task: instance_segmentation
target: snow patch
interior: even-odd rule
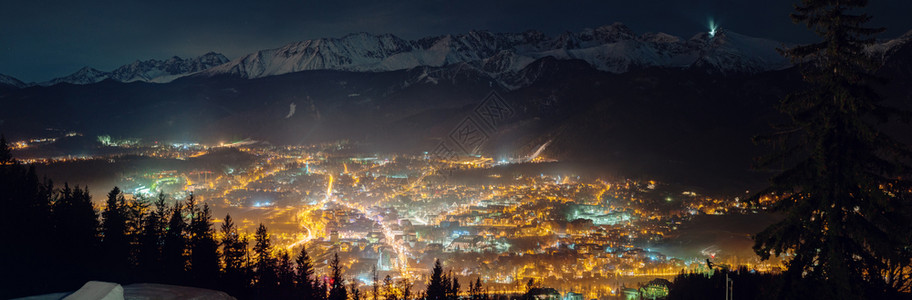
[[[290,103],[289,110],[288,114],[285,117],[285,119],[287,119],[294,115],[295,111],[296,105],[295,103]]]
[[[108,282],[94,281],[90,281],[85,284],[77,291],[63,298],[63,300],[77,300],[86,299],[109,300],[124,300],[124,289],[120,284]]]

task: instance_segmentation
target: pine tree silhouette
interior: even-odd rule
[[[351,300],[360,300],[362,299],[361,292],[356,283],[352,282],[350,286],[350,290],[349,294],[351,295]]]
[[[162,245],[164,241],[167,212],[166,197],[164,193],[160,191],[154,203],[154,208],[149,211],[142,220],[143,224],[139,239],[139,246],[138,262],[141,273],[145,281],[154,282],[161,282],[163,275],[162,262]]]
[[[222,281],[221,287],[225,290],[235,292],[232,294],[237,295],[247,288],[249,283],[245,261],[247,242],[242,242],[242,238],[238,232],[233,220],[230,214],[226,214],[224,221],[221,226],[222,238],[220,242],[222,262],[224,266],[224,270],[222,273]]]
[[[187,259],[185,253],[187,249],[187,240],[185,235],[185,231],[187,226],[182,214],[184,210],[180,201],[176,201],[170,212],[170,216],[167,227],[162,248],[162,254],[163,266],[167,282],[175,284],[181,284],[185,282],[186,278],[185,269],[186,271]]]
[[[104,262],[106,274],[104,278],[109,281],[122,280],[127,271],[129,263],[129,255],[130,245],[127,236],[127,229],[125,211],[125,200],[123,195],[118,187],[114,187],[108,194],[104,209],[101,214],[102,218],[101,229],[102,241],[102,249],[105,258]]]
[[[884,275],[892,262],[909,268],[909,234],[898,234],[908,229],[908,216],[896,209],[904,206],[903,195],[908,193],[910,182],[904,179],[909,149],[885,134],[878,123],[899,112],[880,104],[881,100],[870,85],[878,80],[870,74],[877,63],[864,50],[875,41],[869,36],[884,31],[880,28],[863,27],[872,17],[859,12],[869,1],[803,0],[791,17],[797,23],[803,23],[823,39],[819,42],[786,49],[782,52],[800,66],[809,88],[789,95],[782,101],[780,109],[792,119],[776,133],[758,140],[787,146],[758,162],[761,167],[790,167],[771,179],[771,187],[757,195],[786,195],[772,207],[786,217],[755,236],[755,252],[764,259],[789,252],[790,256],[782,298],[802,299],[816,297],[831,299],[852,299],[881,298],[884,292],[896,292]]]
[[[95,270],[97,262],[100,258],[98,251],[100,244],[98,236],[99,223],[98,214],[93,205],[88,189],[82,189],[78,187],[72,189],[65,183],[63,189],[59,191],[57,198],[53,206],[53,217],[56,234],[56,249],[68,249],[57,253],[61,263],[62,285],[66,286],[68,290],[73,290],[78,288],[88,280],[99,275]]]
[[[295,293],[295,270],[291,258],[287,251],[283,249],[279,253],[277,261],[277,271],[276,271],[278,279],[278,292],[279,298],[288,299]]]
[[[93,275],[88,269],[80,269],[75,266],[85,264],[84,260],[71,265],[69,259],[84,255],[83,259],[94,259],[97,249],[97,216],[89,200],[85,200],[88,205],[83,205],[81,198],[88,199],[88,195],[78,188],[74,191],[69,189],[68,185],[59,193],[55,191],[52,183],[47,180],[39,182],[34,166],[25,166],[13,163],[8,159],[5,164],[0,165],[0,202],[5,206],[0,212],[0,237],[6,246],[0,248],[0,272],[6,275],[0,283],[0,298],[4,298],[29,295],[46,291],[71,288],[76,282]],[[81,209],[87,207],[91,214],[86,214]],[[64,249],[73,250],[62,253],[56,249]],[[89,223],[88,234],[82,232]],[[55,206],[60,210],[54,213]],[[52,200],[56,203],[52,207]]]
[[[428,282],[426,292],[428,300],[447,300],[447,290],[449,286],[449,282],[445,277],[440,261],[439,260],[435,260],[435,264],[432,270],[432,273]]]
[[[469,291],[470,297],[468,297],[472,300],[483,300],[487,297],[486,296],[483,289],[482,283],[480,277],[475,279],[477,280],[473,283],[471,280],[469,283]]]
[[[261,298],[268,297],[275,297],[276,289],[278,282],[276,271],[276,260],[272,253],[272,247],[267,228],[264,224],[260,223],[255,234],[255,242],[253,250],[255,258],[255,274],[257,297]]]
[[[311,259],[306,250],[306,248],[303,244],[301,250],[295,259],[296,265],[295,280],[297,293],[305,297],[314,297],[315,288],[313,264]]]
[[[448,276],[449,280],[449,283],[445,282],[446,286],[446,298],[449,300],[457,300],[460,289],[460,285],[457,278],[452,274],[452,271],[450,271]]]
[[[198,209],[189,226],[190,236],[190,259],[191,273],[197,285],[210,288],[214,288],[220,271],[219,261],[218,246],[214,236],[214,231],[212,227],[211,212],[208,204],[204,204],[202,209]]]
[[[13,164],[14,160],[11,154],[11,150],[4,135],[0,133],[0,165]]]
[[[333,259],[330,261],[331,273],[329,295],[329,300],[347,300],[348,297],[347,292],[342,274],[342,268],[338,253],[334,253]]]

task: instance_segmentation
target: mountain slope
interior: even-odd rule
[[[152,82],[168,82],[179,77],[208,69],[228,62],[227,56],[217,53],[211,52],[195,58],[183,59],[176,56],[169,59],[161,61],[157,60],[137,61],[131,64],[122,66],[112,71],[111,78],[121,82],[131,82],[135,81]]]
[[[8,75],[0,74],[0,86],[7,86],[15,88],[21,88],[26,86],[28,85],[24,83],[18,79],[14,77]]]
[[[250,138],[276,144],[310,144],[344,139],[367,144],[371,151],[419,152],[431,150],[450,136],[461,122],[473,116],[480,101],[493,90],[499,93],[515,114],[488,132],[480,152],[497,158],[524,157],[546,143],[545,156],[563,161],[574,161],[631,176],[641,175],[699,186],[708,183],[738,190],[764,176],[748,169],[758,150],[751,142],[751,136],[766,132],[781,116],[774,110],[780,98],[803,85],[797,68],[761,72],[722,58],[748,55],[765,64],[770,52],[751,52],[743,46],[768,42],[721,31],[713,37],[698,35],[688,40],[662,34],[635,35],[617,26],[550,38],[535,32],[507,35],[473,32],[465,36],[444,36],[408,42],[391,36],[353,35],[340,40],[312,42],[271,52],[250,65],[230,63],[239,73],[218,75],[205,71],[163,84],[109,80],[83,85],[67,84],[0,90],[0,98],[7,107],[0,111],[0,132],[19,137],[35,136],[49,128],[78,131],[88,136],[107,135],[158,141],[189,141],[213,143]],[[892,79],[884,86],[876,87],[889,104],[911,103],[908,85],[912,80],[912,39],[896,39],[877,45],[885,65],[878,74]],[[627,64],[626,72],[608,72],[591,64],[592,57],[606,53],[605,47],[637,56],[610,56]],[[379,66],[394,58],[417,65],[409,68],[389,71],[292,70],[296,68]],[[523,54],[556,47],[562,49],[538,58]],[[632,58],[664,62],[667,66],[647,66]],[[275,59],[287,59],[289,69],[268,69],[279,65]],[[716,65],[737,66],[732,73],[716,71]],[[421,62],[440,66],[423,66],[404,58],[422,58]],[[644,55],[656,51],[670,55]],[[700,63],[688,65],[686,58]]]
[[[90,84],[100,82],[111,77],[111,72],[104,72],[87,66],[80,69],[74,73],[64,77],[56,78],[40,84],[46,86],[55,85],[60,83],[81,84]]]
[[[146,82],[165,83],[184,76],[205,70],[228,62],[228,58],[219,53],[211,52],[198,57],[185,59],[175,56],[166,60],[160,60],[152,59],[144,61],[138,60],[130,64],[121,66],[110,72],[101,71],[89,67],[85,67],[70,75],[45,82],[40,85],[48,86],[61,83],[80,84],[91,84],[110,79],[121,82]]]
[[[490,133],[481,151],[497,157],[518,157],[527,155],[540,145],[552,140],[544,155],[564,161],[583,161],[595,166],[611,165],[618,173],[660,176],[670,173],[665,168],[674,164],[693,173],[671,179],[724,177],[741,187],[752,155],[750,137],[763,130],[773,106],[789,81],[783,76],[756,75],[729,78],[692,69],[668,68],[639,69],[620,74],[599,71],[583,60],[564,60],[547,57],[530,62],[511,79],[523,85],[509,90],[491,84],[495,79],[465,63],[385,72],[357,72],[318,70],[249,79],[228,76],[183,78],[166,84],[103,82],[86,85],[61,85],[20,90],[3,95],[13,104],[9,111],[0,112],[0,131],[15,133],[42,130],[49,127],[73,129],[88,136],[105,135],[139,138],[146,140],[215,142],[251,138],[277,144],[305,144],[344,139],[364,142],[371,150],[405,152],[430,151],[457,127],[492,89],[499,92],[516,114]],[[721,148],[711,145],[708,139],[719,139],[729,146]],[[42,112],[27,116],[11,113],[20,111]]]

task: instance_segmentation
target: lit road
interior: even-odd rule
[[[314,231],[312,228],[314,224],[309,219],[313,211],[324,208],[326,204],[333,199],[332,194],[334,181],[334,177],[330,174],[328,175],[327,186],[325,196],[320,202],[314,205],[306,207],[297,213],[297,217],[301,228],[308,233],[303,238],[299,239],[286,247],[289,251],[294,248],[315,238]]]
[[[318,238],[314,232],[326,231],[316,227],[322,227],[313,220],[310,220],[312,213],[316,210],[325,208],[328,203],[336,204],[347,208],[357,212],[369,218],[378,224],[384,236],[385,243],[395,254],[395,259],[393,263],[394,269],[403,277],[413,280],[418,279],[409,271],[408,258],[408,247],[403,239],[397,240],[392,230],[385,221],[381,219],[379,215],[370,216],[364,207],[343,201],[337,201],[332,192],[333,191],[334,179],[333,175],[328,175],[326,195],[320,202],[299,211],[297,215],[302,230],[306,231],[306,235],[286,247],[290,250],[295,247],[312,240]],[[434,173],[435,169],[431,167],[415,180],[404,187],[400,190],[387,196],[384,200],[384,202],[390,201],[397,196],[407,192],[417,186],[429,175]]]

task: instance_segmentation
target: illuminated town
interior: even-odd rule
[[[410,154],[368,154],[351,152],[353,145],[346,142],[294,147],[276,147],[252,141],[206,145],[197,143],[149,144],[113,142],[101,136],[108,146],[125,150],[113,156],[79,158],[83,160],[105,160],[111,163],[130,156],[162,158],[180,161],[227,153],[252,158],[242,166],[124,173],[118,184],[130,198],[153,199],[161,192],[176,200],[192,195],[212,207],[216,217],[231,213],[241,231],[251,235],[260,222],[269,227],[277,250],[293,252],[305,245],[315,259],[317,273],[325,273],[329,256],[339,252],[349,277],[365,286],[372,284],[370,274],[375,269],[398,280],[404,278],[423,284],[435,259],[441,259],[453,273],[467,281],[480,278],[493,294],[520,294],[526,291],[525,284],[530,278],[562,293],[596,300],[615,295],[622,289],[634,290],[657,278],[670,279],[683,272],[711,272],[706,261],[729,266],[745,266],[757,272],[779,272],[779,261],[760,261],[756,256],[739,257],[717,247],[700,248],[697,255],[675,257],[655,249],[696,216],[764,214],[766,198],[753,205],[736,197],[713,197],[650,180],[615,178],[588,178],[570,173],[549,172],[535,174],[514,170],[510,166],[541,166],[558,163],[542,156],[498,159],[472,154],[445,160],[426,153]],[[30,159],[29,162],[66,163],[71,157]],[[27,145],[32,141],[19,141],[13,145]]]
[[[186,1],[179,4],[150,1],[46,1],[11,1],[0,10],[0,242],[0,299],[29,300],[225,299],[386,300],[767,300],[912,300],[912,24],[912,1],[848,0],[696,1]]]

